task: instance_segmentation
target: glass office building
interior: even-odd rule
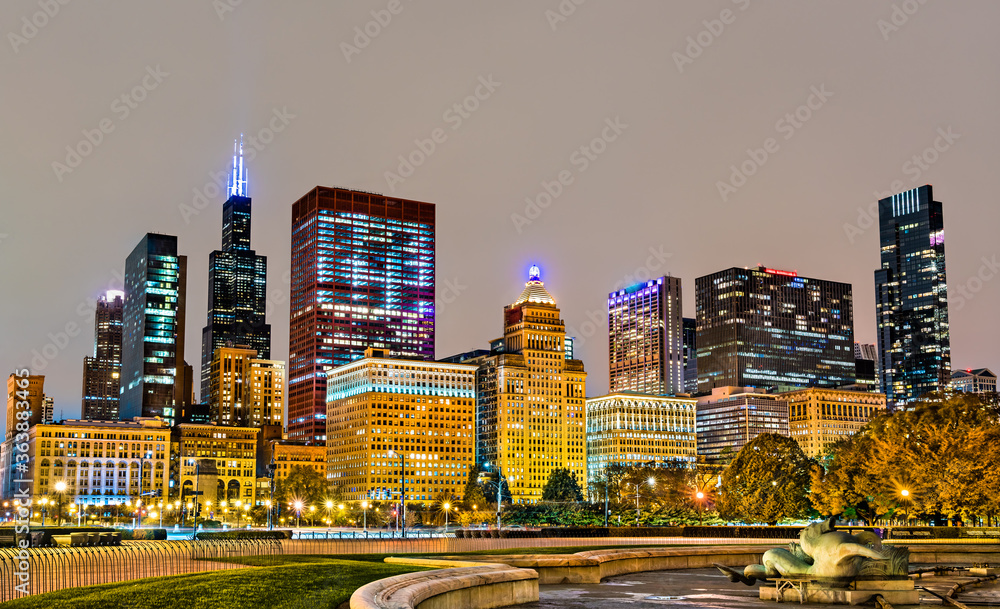
[[[855,379],[852,288],[850,284],[802,277],[795,272],[758,267],[749,269],[732,268],[696,279],[697,347],[698,392],[707,393],[717,387],[731,386],[785,389],[815,386],[837,386],[853,384]]]
[[[326,434],[326,372],[361,358],[369,347],[386,350],[389,357],[414,357],[427,360],[434,359],[435,237],[435,205],[339,188],[317,187],[292,205],[291,293],[288,401],[288,439],[323,444]]]
[[[945,389],[950,381],[951,361],[942,203],[933,200],[932,186],[926,185],[880,200],[878,204],[881,253],[881,268],[875,272],[876,315],[881,389],[886,395],[890,408],[898,408],[926,393]]]
[[[610,293],[608,299],[609,345],[609,372],[611,392],[630,391],[655,395],[673,395],[684,392],[684,376],[682,298],[681,279],[676,277],[660,277]]]
[[[176,370],[179,355],[177,351],[179,298],[183,290],[181,284],[183,258],[177,255],[177,236],[147,233],[126,260],[123,322],[119,417],[123,420],[138,417],[162,417],[171,425],[175,416],[174,395]]]

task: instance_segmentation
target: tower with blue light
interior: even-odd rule
[[[215,350],[226,345],[245,345],[256,350],[258,359],[270,359],[270,326],[266,321],[267,258],[256,254],[251,247],[251,200],[248,187],[248,173],[243,156],[242,136],[240,142],[234,142],[233,162],[227,189],[228,198],[223,206],[222,249],[210,253],[207,322],[202,335],[201,401],[210,402],[210,367]]]

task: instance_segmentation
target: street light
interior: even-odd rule
[[[401,536],[405,538],[405,523],[406,515],[405,502],[406,498],[405,475],[405,456],[401,453],[399,453],[394,450],[389,450],[387,454],[389,458],[399,457],[401,464],[401,469],[400,482],[401,486],[400,503],[400,509],[398,515],[399,520],[402,524],[400,531],[401,532]]]
[[[300,528],[300,521],[301,511],[303,507],[303,502],[300,500],[296,500],[293,505],[296,511],[296,528]]]
[[[44,528],[45,524],[45,519],[47,511],[48,498],[42,498],[40,502],[42,506],[42,512],[41,510],[42,520],[41,524]]]
[[[447,536],[448,528],[448,519],[450,508],[450,503],[446,503],[443,505],[445,512],[445,526],[444,530],[445,536]]]
[[[56,521],[57,526],[61,524],[61,514],[62,506],[63,494],[66,490],[67,486],[65,481],[60,480],[55,483],[55,489],[57,496],[58,500],[57,507]]]
[[[363,519],[364,525],[364,530],[367,531],[367,510],[369,506],[368,502],[363,500],[362,504],[364,520]]]
[[[327,517],[329,521],[328,524],[332,523],[333,518],[332,515],[332,511],[334,504],[331,500],[327,500],[325,504],[327,513]]]
[[[703,500],[705,497],[704,491],[698,490],[695,495],[699,505],[699,525],[703,524],[703,520],[704,508]]]
[[[901,496],[903,497],[904,501],[908,501],[909,496],[911,491],[905,488],[900,491]],[[905,507],[903,511],[904,517],[904,525],[908,525],[908,513]]]

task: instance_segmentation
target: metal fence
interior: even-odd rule
[[[272,557],[283,553],[282,543],[275,540],[212,540],[208,541],[135,541],[116,546],[36,548],[22,550],[11,548],[0,549],[0,601],[68,588],[195,572],[245,568],[244,565],[217,560],[221,558],[257,556]]]

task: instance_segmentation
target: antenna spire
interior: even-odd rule
[[[247,176],[247,170],[244,164],[243,153],[243,136],[242,132],[239,141],[234,140],[234,150],[233,165],[229,183],[229,196],[237,196],[248,197]]]

